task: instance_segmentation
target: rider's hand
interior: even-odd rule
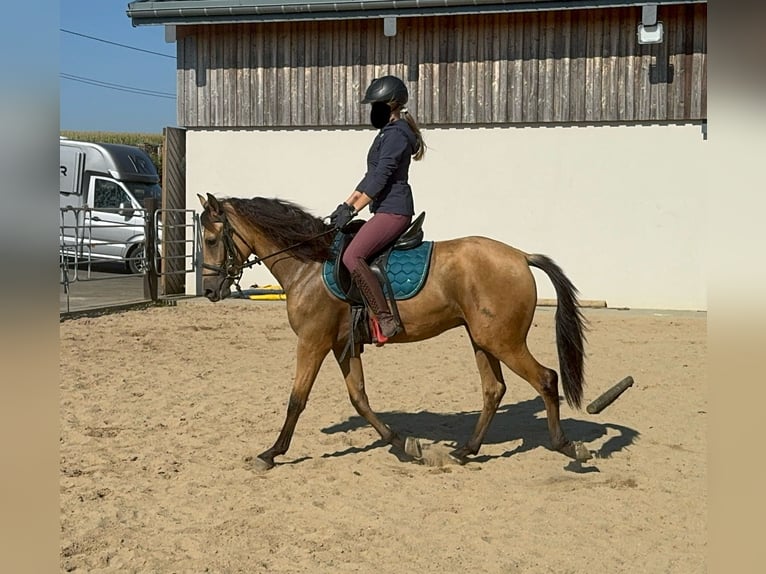
[[[330,216],[330,223],[338,229],[341,229],[352,220],[356,213],[353,207],[344,202],[340,204]]]

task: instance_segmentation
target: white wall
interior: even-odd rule
[[[707,309],[704,258],[706,166],[709,162],[708,144],[702,137],[700,126],[548,127],[432,129],[423,130],[429,149],[423,162],[414,162],[411,170],[416,212],[426,210],[425,238],[437,240],[475,234],[496,238],[528,252],[546,253],[559,263],[580,290],[582,299],[605,300],[610,307],[681,309]],[[189,131],[187,135],[187,206],[199,207],[196,193],[241,197],[278,197],[295,201],[317,216],[326,215],[354,189],[364,173],[367,149],[375,134],[373,129],[348,131],[317,130],[293,131]],[[242,287],[276,283],[262,265],[243,276]],[[540,297],[554,298],[553,288],[546,277],[535,269]],[[194,293],[194,277],[188,277],[187,292]]]

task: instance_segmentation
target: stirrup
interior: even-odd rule
[[[372,331],[372,341],[376,347],[381,347],[387,343],[389,338],[384,335],[383,331],[380,327],[380,323],[378,323],[378,318],[371,314],[370,319],[370,328]],[[393,336],[398,335],[401,329],[399,329]]]
[[[395,336],[402,332],[403,328],[399,324],[394,334],[390,337],[386,337],[383,333],[379,323],[377,319],[374,315],[370,315],[370,325],[373,337],[373,341],[377,347],[381,347],[388,342],[390,338]]]
[[[373,339],[374,344],[378,347],[382,347],[387,341],[388,343],[388,338],[383,335],[382,331],[376,317],[371,315],[369,321],[372,333]]]

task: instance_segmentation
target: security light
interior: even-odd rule
[[[397,32],[397,26],[396,17],[384,17],[384,35],[388,37],[396,36]]]
[[[661,43],[663,39],[663,23],[657,20],[657,4],[647,4],[642,6],[642,22],[638,25],[637,34],[639,44],[654,44]]]

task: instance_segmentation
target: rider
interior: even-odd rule
[[[371,103],[370,121],[379,131],[372,144],[367,156],[367,172],[355,191],[329,216],[332,223],[340,230],[361,210],[369,204],[372,216],[361,228],[345,250],[342,260],[362,294],[369,309],[374,316],[373,326],[379,345],[400,332],[401,327],[391,312],[380,283],[368,265],[368,259],[392,242],[410,225],[414,211],[412,190],[408,182],[408,175],[411,159],[421,160],[427,148],[415,119],[405,106],[408,100],[408,90],[402,80],[394,76],[385,76],[373,80],[367,89],[362,103]]]

